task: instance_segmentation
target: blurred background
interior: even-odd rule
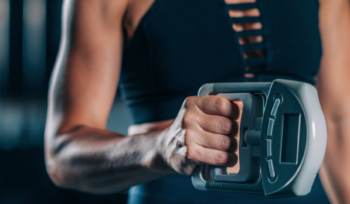
[[[58,188],[51,182],[46,172],[44,161],[44,132],[46,116],[48,84],[59,46],[61,31],[61,14],[62,0],[0,0],[0,204],[32,203],[126,203],[127,197],[127,192],[105,196],[92,195]],[[130,117],[118,93],[109,118],[107,128],[111,130],[126,134],[130,121]]]

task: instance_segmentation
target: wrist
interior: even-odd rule
[[[153,171],[155,171],[164,174],[169,174],[176,173],[167,162],[166,151],[167,148],[165,139],[168,131],[168,128],[164,130],[152,133],[147,136],[152,137],[153,144],[151,148],[149,150],[144,156],[144,161],[143,166]]]

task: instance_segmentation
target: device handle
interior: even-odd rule
[[[230,192],[242,193],[263,194],[264,194],[264,191],[261,177],[254,183],[240,183],[218,182],[214,182],[208,181],[203,173],[203,172],[207,172],[203,169],[207,167],[205,165],[201,165],[196,167],[192,174],[192,183],[195,188],[199,190],[206,190]]]
[[[246,162],[241,163],[240,172],[242,173],[234,176],[217,175],[215,177],[215,171],[225,173],[226,168],[212,166],[206,165],[202,165],[196,168],[192,175],[192,182],[195,187],[200,190],[212,190],[229,191],[259,194],[264,194],[262,182],[260,175],[259,157],[253,158],[252,152],[253,152],[254,145],[249,144],[243,145],[245,140],[243,126],[248,127],[246,130],[260,130],[254,125],[256,125],[255,121],[257,117],[262,117],[264,102],[262,97],[251,93],[262,93],[267,95],[269,91],[271,83],[261,82],[263,83],[224,83],[206,84],[201,87],[198,93],[198,96],[214,95],[219,95],[227,98],[230,100],[240,100],[244,103],[242,119],[245,125],[241,125],[240,136],[240,160]],[[253,110],[253,107],[257,108],[261,110]],[[228,92],[231,96],[224,95]],[[259,153],[259,149],[257,149],[257,156]],[[223,176],[222,180],[218,177]],[[216,181],[212,182],[213,177]],[[242,183],[248,181],[251,183]],[[231,95],[236,92],[235,96]],[[231,182],[227,182],[228,178]],[[226,182],[221,182],[225,180]]]
[[[261,121],[263,113],[263,98],[259,94],[243,93],[228,93],[226,94],[216,94],[219,96],[226,98],[231,101],[240,100],[243,104],[243,110],[240,124],[239,139],[240,137],[239,148],[239,160],[240,168],[239,172],[235,173],[227,173],[227,167],[213,166],[209,166],[210,172],[209,172],[211,180],[218,182],[231,182],[254,183],[259,178],[260,170],[260,135]],[[257,136],[255,142],[247,139],[252,137]]]
[[[267,96],[269,92],[271,84],[270,82],[256,82],[252,83],[211,83],[205,84],[200,88],[198,92],[198,96],[215,95],[222,93],[262,93],[266,95]]]

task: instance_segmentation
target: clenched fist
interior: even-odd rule
[[[161,134],[161,144],[162,150],[160,151],[163,158],[168,165],[178,173],[186,175],[190,175],[196,166],[200,164],[207,164],[223,166],[233,166],[237,163],[238,157],[234,152],[238,147],[236,136],[239,129],[239,122],[237,121],[241,113],[242,103],[238,102],[233,102],[223,97],[217,96],[212,96],[198,97],[195,96],[186,98],[181,108],[177,117],[171,127]]]

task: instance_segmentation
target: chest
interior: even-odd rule
[[[130,73],[143,67],[143,71],[153,77],[156,89],[172,90],[176,91],[198,86],[204,83],[213,82],[252,79],[264,75],[286,75],[311,78],[317,73],[321,56],[321,44],[318,26],[318,2],[314,0],[307,1],[299,0],[292,1],[284,0],[279,1],[269,0],[194,0],[133,0],[134,4],[130,7],[126,14],[125,26],[129,40],[125,55],[123,69]],[[135,3],[143,1],[142,5]]]

